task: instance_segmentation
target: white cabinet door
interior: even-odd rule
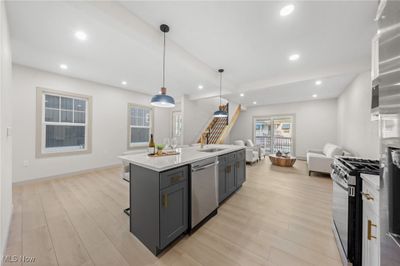
[[[379,34],[377,34],[373,37],[372,42],[371,61],[371,80],[372,80],[376,79],[379,75]]]
[[[380,258],[379,229],[379,217],[378,215],[379,211],[376,206],[380,206],[375,203],[379,200],[377,193],[373,193],[368,185],[363,181],[363,192],[369,196],[363,196],[363,233],[362,266],[375,266],[379,265]]]

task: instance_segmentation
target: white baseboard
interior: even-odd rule
[[[16,186],[25,184],[38,182],[48,180],[56,179],[66,177],[89,173],[93,171],[109,169],[121,167],[122,169],[122,163],[117,163],[119,164],[114,164],[106,166],[101,167],[93,168],[77,171],[65,173],[58,175],[49,176],[45,177],[38,178],[26,180],[13,182],[13,185],[17,185]]]

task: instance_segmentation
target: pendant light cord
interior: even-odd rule
[[[221,104],[222,90],[222,72],[220,72],[220,101],[219,108],[221,108]]]
[[[166,49],[166,33],[164,32],[163,48],[163,81],[162,79],[163,89],[165,86],[165,63],[166,51],[165,47]]]

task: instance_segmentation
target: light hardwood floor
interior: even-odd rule
[[[255,165],[247,167],[247,180],[241,189],[220,206],[218,214],[192,235],[184,237],[158,258],[151,254],[129,231],[129,218],[121,211],[128,206],[128,184],[120,179],[120,168],[103,170],[75,176],[13,186],[14,208],[10,234],[6,254],[30,256],[36,257],[36,264],[29,263],[25,265],[181,265],[341,265],[339,256],[330,226],[331,218],[331,196],[332,184],[329,177],[308,177],[305,162],[298,161],[293,168],[283,168],[271,165],[267,159]],[[4,265],[18,265],[16,262]]]

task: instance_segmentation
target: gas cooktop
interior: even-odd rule
[[[380,164],[378,160],[363,159],[359,158],[351,157],[341,157],[336,159],[346,167],[349,171],[353,172],[372,174],[379,175],[380,171]]]

